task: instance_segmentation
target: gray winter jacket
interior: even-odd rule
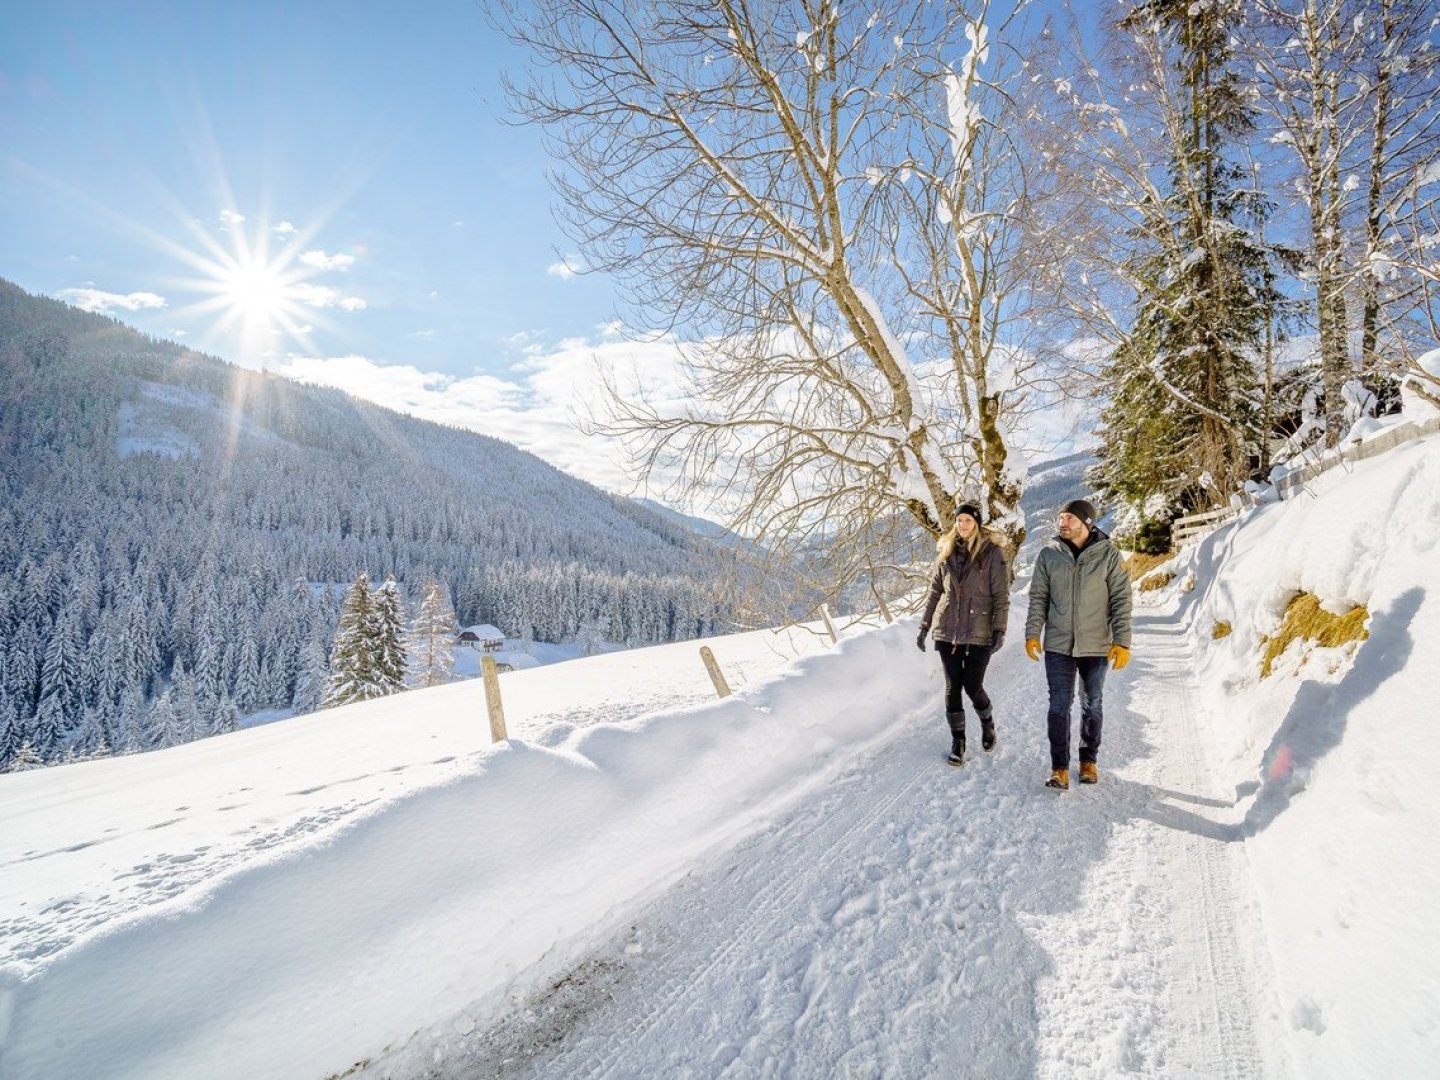
[[[958,645],[972,644],[991,646],[995,632],[1003,633],[1007,629],[1009,609],[1009,575],[1003,550],[988,540],[973,562],[965,545],[959,542],[949,558],[936,565],[921,622],[926,630],[932,627],[935,640]]]
[[[1132,593],[1129,578],[1123,567],[1120,554],[1103,531],[1096,529],[1078,556],[1057,535],[1039,552],[1033,573],[1026,626],[1026,638],[1040,638],[1043,626],[1045,650],[1078,657],[1105,656],[1113,643],[1129,649],[1131,642]]]

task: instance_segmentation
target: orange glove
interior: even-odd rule
[[[1025,644],[1025,650],[1028,657],[1033,661],[1039,661],[1041,657],[1041,641],[1037,638],[1027,638]]]
[[[1108,654],[1108,658],[1114,670],[1119,670],[1125,668],[1130,659],[1130,649],[1126,647],[1117,645],[1112,645]]]

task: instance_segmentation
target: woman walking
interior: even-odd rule
[[[937,541],[937,559],[916,644],[924,652],[931,627],[944,672],[947,718],[953,741],[947,762],[956,767],[964,764],[966,737],[963,696],[969,697],[981,724],[983,750],[992,751],[996,740],[991,702],[982,682],[991,656],[1003,643],[1009,615],[1009,575],[1004,552],[983,533],[980,509],[968,502],[957,507],[954,526]]]

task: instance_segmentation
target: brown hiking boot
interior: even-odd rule
[[[1085,761],[1080,764],[1079,782],[1082,784],[1094,784],[1098,783],[1099,777],[1097,764],[1092,761]]]
[[[1069,772],[1068,768],[1053,769],[1050,777],[1045,784],[1046,788],[1051,788],[1059,790],[1068,790],[1069,786]]]

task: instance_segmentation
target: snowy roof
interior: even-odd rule
[[[482,640],[504,639],[505,635],[500,629],[490,624],[476,624],[462,629],[461,634],[469,633]]]

